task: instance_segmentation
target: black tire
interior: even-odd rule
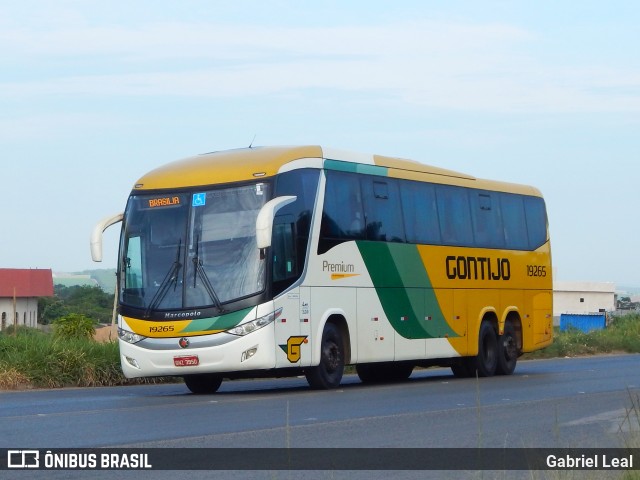
[[[395,382],[403,382],[409,378],[413,372],[414,365],[411,363],[397,363],[392,366],[392,370],[390,373],[390,381]]]
[[[476,357],[470,357],[469,362],[469,368],[471,376],[475,376],[476,372],[479,377],[488,377],[493,376],[496,372],[498,360],[498,346],[496,333],[493,327],[489,322],[483,321],[480,327],[478,342],[478,353]]]
[[[503,335],[499,336],[498,341],[498,359],[496,373],[500,375],[509,375],[513,373],[516,366],[519,353],[518,349],[517,340],[514,327],[510,322],[506,322],[504,328]]]
[[[221,376],[214,374],[196,374],[192,375],[185,375],[183,378],[186,385],[191,392],[195,394],[211,394],[216,392],[219,388],[223,380]]]
[[[355,366],[356,372],[362,383],[380,383],[379,371],[375,367],[377,366],[374,364],[359,364]]]
[[[406,380],[409,378],[415,366],[411,363],[393,362],[387,363],[365,364],[356,365],[356,371],[360,379],[364,383],[375,383],[398,382]]]
[[[467,378],[475,376],[475,366],[470,365],[470,359],[467,357],[462,357],[458,362],[451,365],[451,369],[455,377],[460,378]]]
[[[344,372],[345,360],[345,351],[342,336],[337,326],[331,323],[327,323],[324,328],[321,345],[320,362],[318,366],[309,368],[305,370],[305,376],[311,388],[318,389],[329,389],[339,387]]]

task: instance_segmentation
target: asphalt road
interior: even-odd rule
[[[520,362],[513,376],[479,379],[455,379],[448,369],[417,370],[405,383],[374,386],[361,385],[356,376],[346,376],[340,389],[329,391],[311,391],[303,378],[224,382],[218,394],[205,396],[193,395],[181,384],[126,387],[0,392],[0,448],[177,447],[245,447],[249,463],[252,447],[616,447],[636,440],[640,420],[634,409],[640,395],[640,355],[612,356]],[[213,478],[206,472],[119,472],[90,472],[92,478],[146,478]],[[373,478],[362,472],[305,472],[304,478]],[[232,478],[298,478],[298,472],[286,471],[273,476],[273,472],[240,472]],[[47,472],[47,478],[87,478],[89,472],[55,472]],[[401,472],[393,478],[425,478],[425,473]],[[10,472],[18,478],[30,478],[19,472]],[[226,478],[234,472],[223,472],[217,478]],[[478,478],[494,478],[477,471]]]

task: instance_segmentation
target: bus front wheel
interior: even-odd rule
[[[191,392],[195,394],[211,394],[216,392],[219,388],[223,380],[221,376],[214,374],[196,374],[192,375],[185,375],[183,378],[186,385]]]
[[[320,362],[318,366],[309,368],[305,370],[305,376],[310,386],[315,389],[329,389],[339,387],[343,375],[345,363],[345,351],[342,336],[337,326],[332,323],[327,323],[324,328],[321,345]]]

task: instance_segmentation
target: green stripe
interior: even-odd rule
[[[379,166],[349,162],[327,159],[325,159],[324,164],[325,169],[340,171],[344,172],[384,176],[388,176],[388,168]]]
[[[186,333],[191,332],[202,332],[224,330],[231,328],[239,324],[254,307],[250,307],[245,309],[215,317],[192,320],[182,332]]]
[[[358,241],[357,244],[388,320],[396,331],[402,336],[409,339],[454,337],[458,336],[448,324],[437,301],[433,288],[416,246],[408,244]],[[424,320],[427,312],[432,320]]]

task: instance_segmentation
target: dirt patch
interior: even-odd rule
[[[118,339],[117,332],[117,325],[110,325],[105,327],[96,328],[94,336],[94,340],[101,342],[114,342]]]

